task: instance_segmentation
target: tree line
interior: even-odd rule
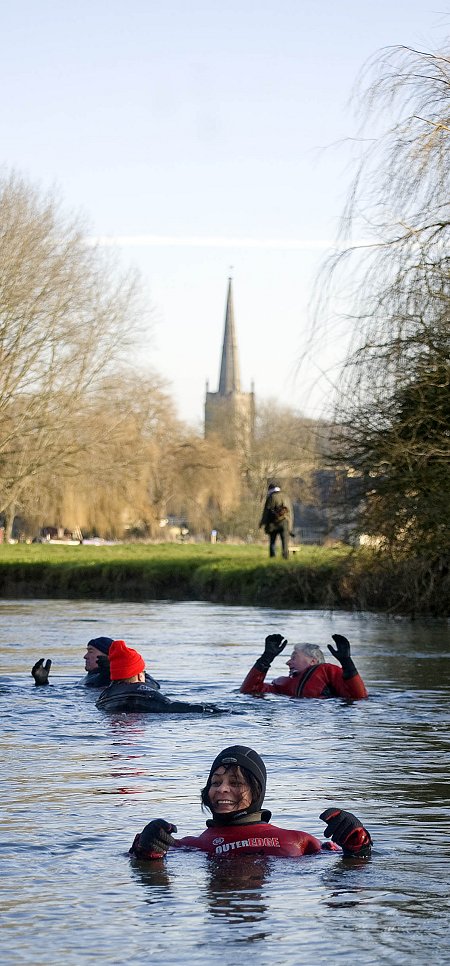
[[[226,536],[254,537],[268,476],[279,473],[306,478],[318,460],[312,422],[272,401],[259,407],[256,436],[250,453],[229,451],[219,437],[208,439],[178,419],[168,386],[150,366],[136,364],[136,347],[147,348],[152,319],[142,282],[135,271],[122,272],[111,255],[87,242],[86,226],[79,218],[68,215],[54,194],[45,194],[13,171],[0,184],[0,510],[8,537],[18,516],[29,536],[45,524],[81,529],[84,534],[122,539],[126,534],[156,539],[162,535],[161,522],[171,516],[186,521],[193,532],[207,536],[213,527]]]
[[[363,120],[355,175],[344,216],[345,246],[325,264],[321,278],[329,318],[333,318],[333,309],[343,297],[350,307],[346,316],[352,332],[351,347],[341,374],[333,420],[335,431],[329,458],[332,465],[346,466],[354,484],[342,504],[342,513],[348,512],[359,531],[370,535],[386,559],[420,561],[422,578],[430,586],[442,579],[448,590],[450,537],[449,480],[450,458],[450,267],[449,254],[450,198],[450,45],[435,53],[397,46],[383,51],[366,66],[360,84],[358,101]]]

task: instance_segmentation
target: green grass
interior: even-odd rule
[[[450,578],[447,567],[439,572],[417,559],[394,561],[367,550],[352,550],[347,547],[301,547],[286,561],[279,558],[269,559],[266,545],[243,546],[198,544],[135,544],[110,546],[0,545],[0,597],[46,597],[127,600],[172,599],[195,599],[226,603],[298,608],[355,609],[443,617],[449,614]]]
[[[286,562],[279,557],[270,561],[266,547],[198,544],[125,544],[113,546],[90,546],[32,545],[0,545],[0,595],[5,596],[42,596],[123,599],[198,599],[236,603],[255,603],[273,606],[326,606],[337,602],[334,584],[341,565],[350,553],[347,548],[329,549],[317,547],[302,547]]]

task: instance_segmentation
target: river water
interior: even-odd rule
[[[450,703],[449,682],[450,626],[343,613],[305,612],[181,602],[119,603],[27,600],[0,602],[0,695],[3,731],[1,868],[2,872],[2,962],[8,964],[216,964],[233,966],[249,955],[253,965],[450,963],[448,932],[449,897],[450,807],[448,792]],[[250,744],[264,757],[268,771],[267,806],[280,826],[303,829],[323,838],[319,813],[333,803],[355,812],[371,831],[375,846],[370,861],[345,860],[335,854],[280,860],[214,860],[200,853],[174,852],[158,867],[136,865],[126,854],[135,834],[151,818],[164,817],[176,823],[180,834],[198,834],[205,825],[198,798],[216,752],[232,743]],[[310,641],[325,646],[334,631],[350,638],[353,656],[370,692],[370,700],[348,705],[338,699],[293,701],[279,697],[254,698],[238,694],[240,681],[261,651],[266,633],[282,631],[291,641]],[[87,639],[101,635],[121,637],[144,653],[148,668],[168,695],[216,702],[227,711],[221,716],[104,715],[95,708],[96,693],[78,687]],[[29,670],[38,657],[52,657],[51,687],[36,689]],[[283,672],[289,649],[274,661],[272,677]]]

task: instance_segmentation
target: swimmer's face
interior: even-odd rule
[[[301,650],[294,649],[289,659],[286,663],[289,668],[291,674],[295,672],[300,674],[313,664],[317,662],[312,658]]]
[[[91,645],[87,645],[87,650],[84,656],[85,668],[87,672],[96,671],[98,670],[97,659],[101,656],[105,656],[102,651],[96,648]]]
[[[213,774],[209,791],[208,797],[211,808],[214,813],[225,814],[247,808],[251,805],[252,797],[250,786],[243,775],[239,767],[234,766],[227,768],[220,766]]]

